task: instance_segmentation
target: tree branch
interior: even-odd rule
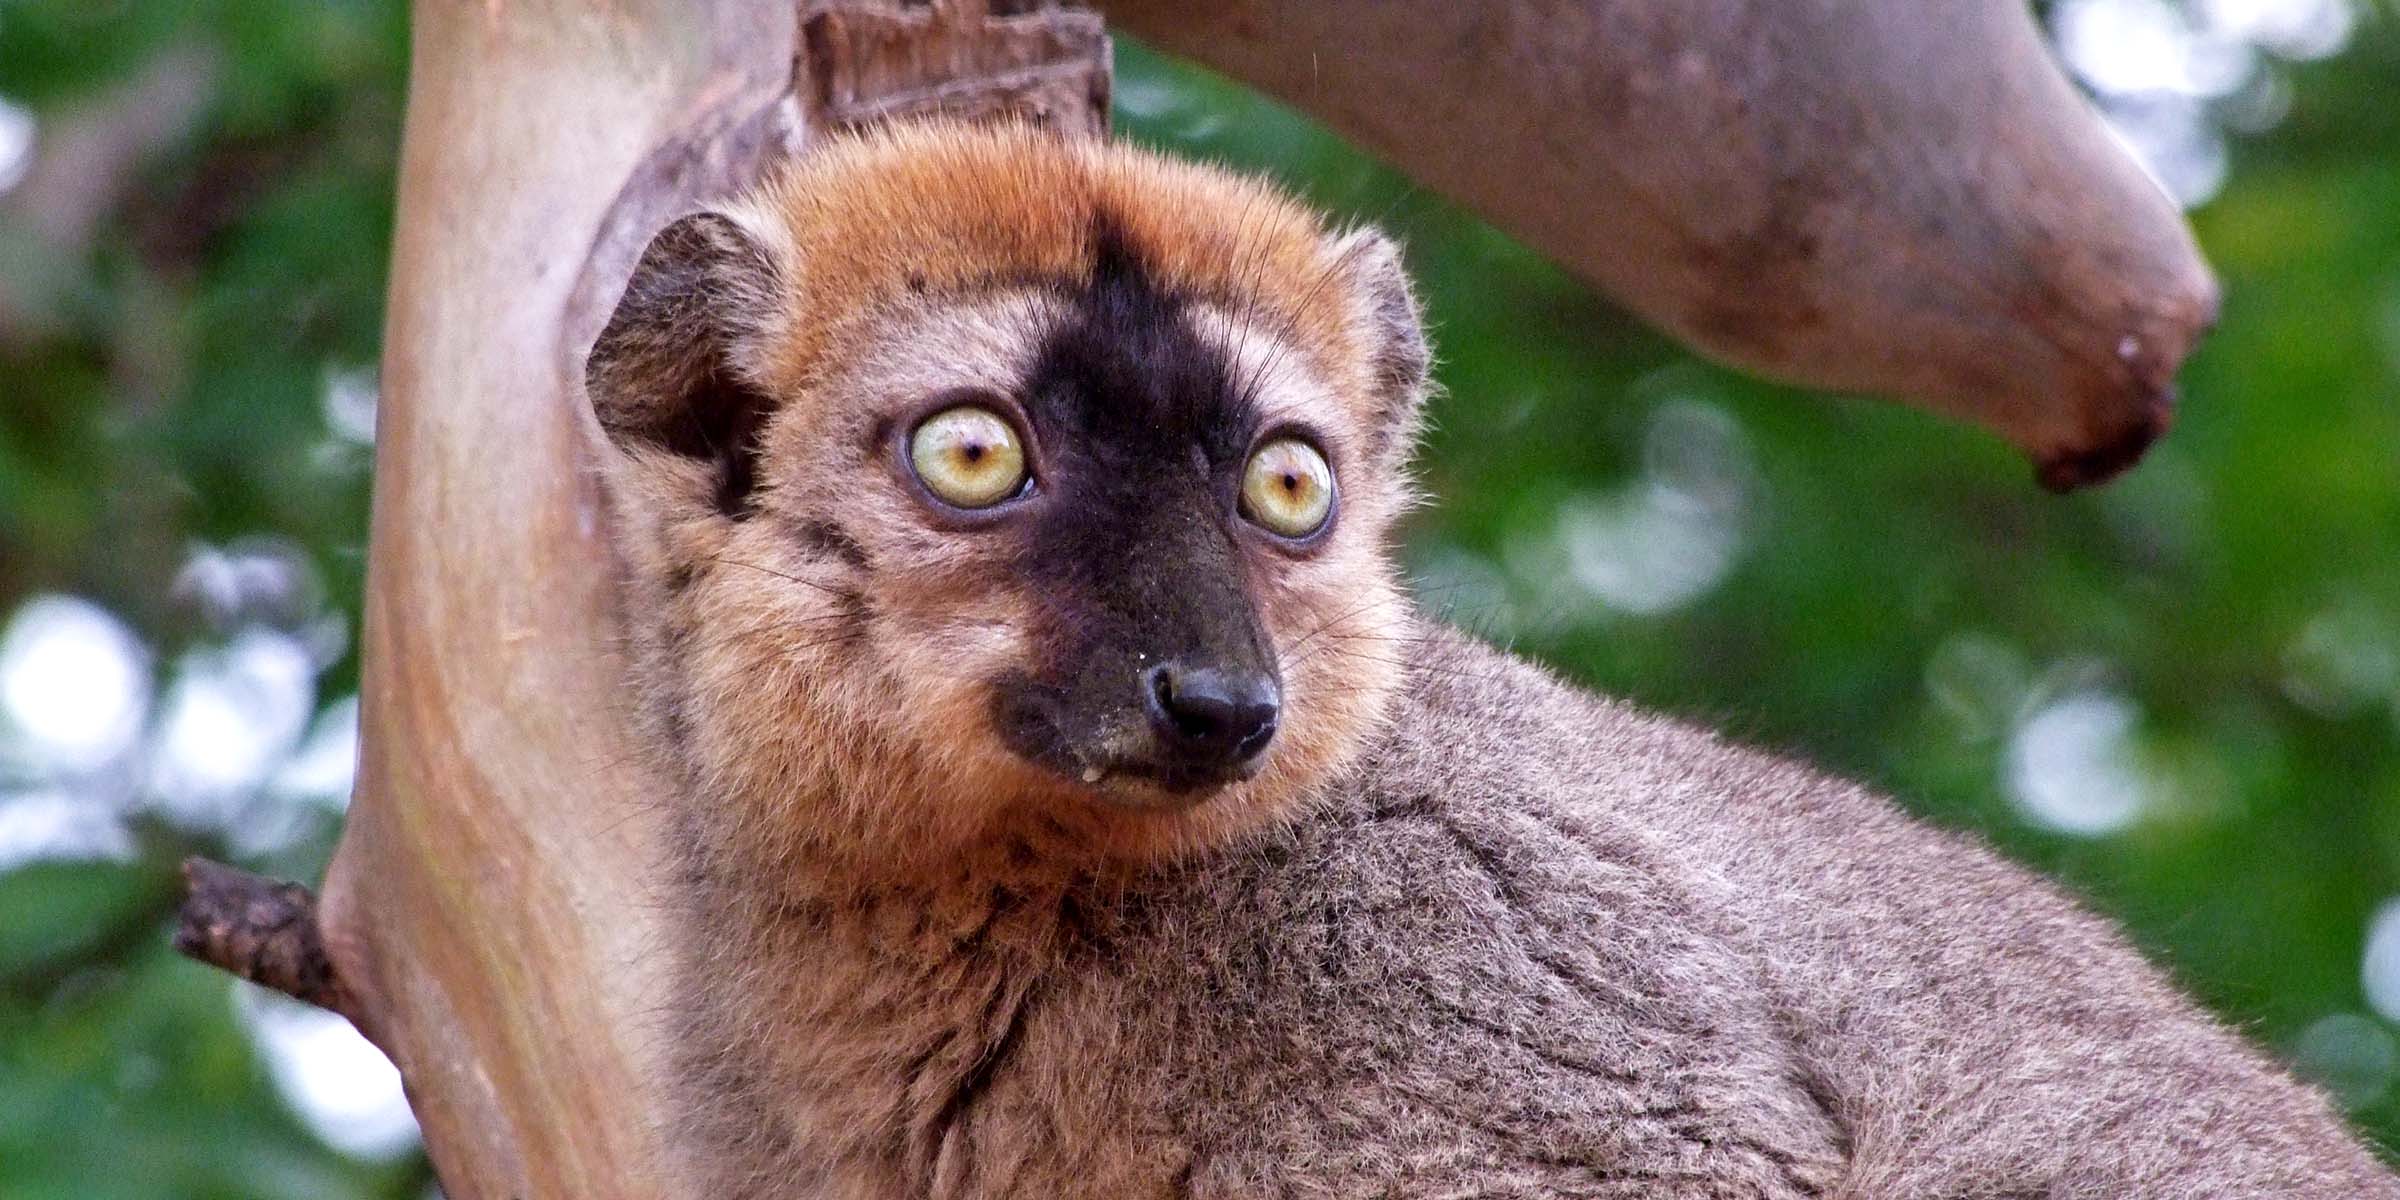
[[[1099,0],[1112,21],[1166,50],[1191,56],[1290,102],[1579,274],[1642,317],[1700,350],[1764,375],[1827,390],[1873,392],[1990,428],[2027,453],[2045,485],[2060,490],[2104,481],[2131,465],[2172,420],[2174,374],[2216,313],[2216,286],[2177,210],[2078,95],[2048,51],[2024,0],[1869,0],[1833,5],[1751,0],[1460,2],[1456,0],[1248,0],[1234,5],[1162,0]]]
[[[182,954],[359,1022],[363,1013],[328,954],[318,921],[316,897],[303,885],[273,881],[205,858],[191,857],[182,864],[186,892],[173,945]]]

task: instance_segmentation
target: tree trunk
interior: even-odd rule
[[[348,825],[324,887],[324,930],[368,1035],[398,1063],[440,1177],[453,1199],[662,1197],[653,1019],[661,961],[654,918],[655,808],[667,791],[646,773],[618,706],[608,525],[591,470],[592,431],[575,354],[604,320],[584,285],[588,268],[630,270],[629,225],[665,220],[683,192],[738,180],[748,164],[735,138],[786,89],[795,15],[787,5],[627,0],[604,6],[567,0],[420,0],[413,15],[414,42],[384,356],[362,653],[362,760]]]
[[[581,360],[648,234],[705,196],[739,186],[821,127],[931,108],[1018,112],[1096,127],[1106,108],[1106,49],[1092,15],[1035,4],[925,4],[707,0],[420,0],[415,38],[383,377],[363,651],[363,758],[348,827],[313,914],[304,895],[198,865],[183,943],[195,954],[348,1013],[399,1065],[445,1188],[456,1199],[666,1197],[659,1129],[659,810],[669,799],[623,714],[609,520],[594,487],[597,431],[581,391]],[[1741,362],[1833,386],[1885,388],[1992,424],[2056,465],[2128,436],[2195,333],[2209,289],[2177,218],[2109,147],[2032,40],[2014,0],[1777,5],[1769,0],[1453,5],[1446,0],[1264,0],[1220,6],[1115,3],[1134,27],[1285,94],[1583,271],[1657,321]]]

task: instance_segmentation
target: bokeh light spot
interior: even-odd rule
[[[150,685],[147,648],[125,623],[101,606],[80,598],[53,594],[34,597],[23,605],[0,636],[0,717],[11,734],[10,756],[25,759],[37,772],[71,774],[101,769],[122,755],[139,737],[148,707]]]
[[[2130,700],[2116,694],[2096,691],[2069,694],[2036,710],[2018,726],[2009,745],[2006,764],[2008,793],[2025,815],[2044,828],[2084,837],[2114,833],[2132,824],[2143,812],[2146,790],[2134,738],[2140,712]]]
[[[2361,971],[2362,985],[2371,1008],[2387,1020],[2400,1020],[2400,897],[2384,901],[2369,923]]]
[[[304,643],[288,633],[255,626],[241,632],[220,649],[198,651],[186,657],[163,705],[162,724],[151,783],[161,808],[186,825],[221,826],[233,813],[230,806],[257,788],[297,743],[314,711],[316,665]]]
[[[386,1057],[341,1016],[237,982],[235,989],[236,1011],[261,1054],[279,1094],[315,1135],[334,1149],[358,1158],[388,1160],[411,1151],[419,1144],[419,1129],[405,1098],[399,1073]]]
[[[2293,1042],[2290,1053],[2292,1066],[2303,1077],[2322,1088],[2347,1108],[2360,1108],[2378,1101],[2388,1092],[2400,1067],[2400,1047],[2387,1025],[2368,1017],[2351,1013],[2335,1013],[2319,1019],[2303,1030]]]
[[[30,171],[38,143],[38,122],[27,108],[0,97],[0,195],[4,195],[22,181]]]
[[[1750,452],[1736,421],[1718,406],[1681,398],[1663,404],[1653,416],[1644,441],[1644,476],[1614,494],[1578,497],[1563,504],[1558,512],[1558,535],[1571,577],[1602,605],[1627,613],[1645,615],[1667,612],[1691,602],[1719,585],[1740,557],[1757,479]]]

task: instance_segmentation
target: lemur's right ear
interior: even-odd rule
[[[714,464],[716,507],[735,519],[747,515],[754,480],[758,433],[774,402],[753,374],[751,353],[763,323],[779,310],[779,270],[766,248],[730,216],[705,211],[682,218],[657,235],[644,252],[613,315],[596,342],[586,365],[586,388],[602,429],[623,448],[649,448]]]
[[[1348,288],[1356,327],[1362,332],[1377,409],[1375,436],[1378,454],[1407,453],[1417,436],[1431,368],[1431,354],[1425,333],[1422,309],[1409,279],[1398,244],[1372,226],[1363,226],[1336,236],[1330,248],[1337,268]]]

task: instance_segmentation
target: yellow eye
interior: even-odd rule
[[[1272,440],[1254,452],[1245,469],[1241,492],[1243,515],[1267,530],[1289,538],[1304,538],[1320,529],[1329,517],[1334,497],[1334,478],[1329,464],[1318,450],[1299,438],[1285,437]]]
[[[938,498],[959,508],[986,508],[1019,494],[1027,479],[1025,453],[1016,432],[1007,420],[987,408],[960,406],[941,411],[922,422],[910,437],[910,462],[918,478]]]

